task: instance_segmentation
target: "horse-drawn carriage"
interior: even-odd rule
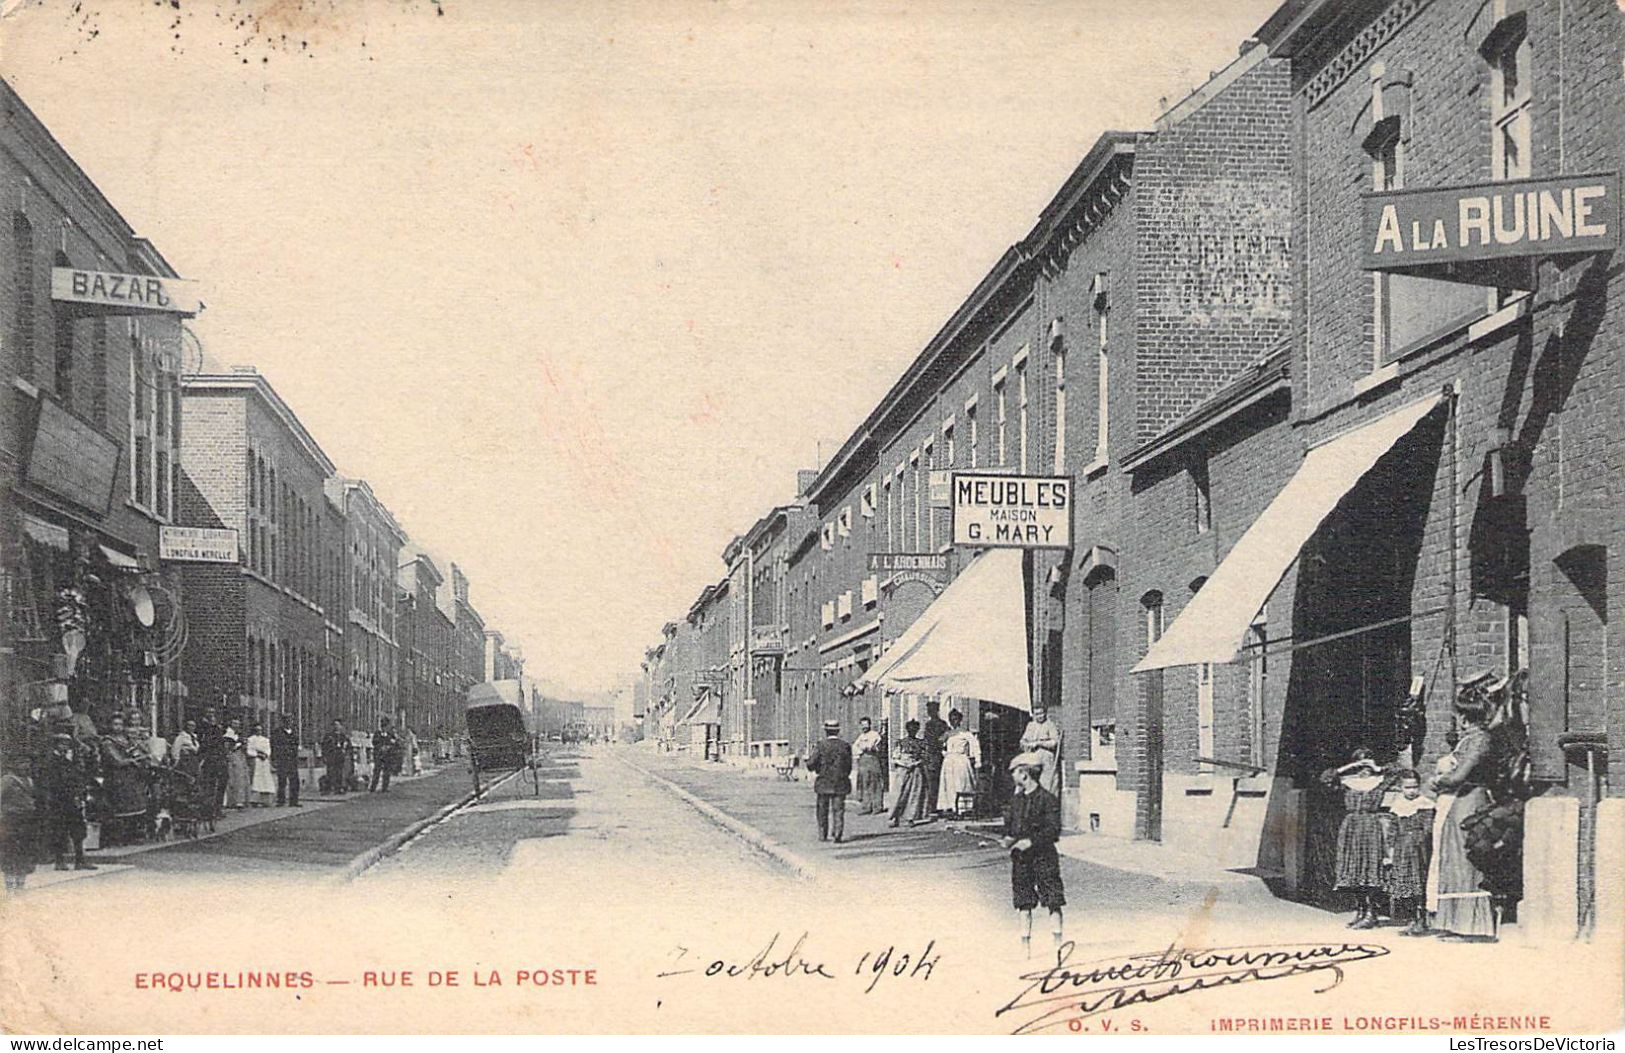
[[[519,681],[503,680],[475,684],[468,689],[465,714],[470,751],[470,765],[476,797],[483,793],[482,776],[525,770],[530,772],[535,793],[540,794],[539,775],[534,762],[534,742],[523,707],[523,695]]]

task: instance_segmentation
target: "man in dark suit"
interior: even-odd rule
[[[351,746],[349,734],[340,720],[334,720],[330,731],[320,740],[325,770],[322,778],[324,791],[341,796],[348,789],[347,760]]]
[[[299,799],[299,757],[300,743],[290,715],[284,714],[271,736],[271,765],[276,778],[276,804],[282,807],[285,803],[294,807],[301,807]]]
[[[399,741],[390,726],[390,719],[380,717],[379,728],[373,735],[372,743],[373,751],[373,769],[369,790],[375,792],[380,790],[380,781],[382,792],[389,792],[390,781],[399,763]]]
[[[820,841],[827,841],[832,833],[835,843],[841,843],[844,835],[844,811],[846,799],[851,792],[852,755],[850,743],[840,738],[838,721],[828,720],[823,724],[825,737],[816,747],[807,761],[807,769],[815,773],[816,810]]]
[[[944,756],[944,740],[950,729],[948,724],[940,716],[940,703],[929,700],[926,704],[927,718],[922,727],[922,738],[927,747],[923,773],[925,777],[925,810],[928,817],[938,812],[938,799]]]

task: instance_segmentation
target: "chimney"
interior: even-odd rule
[[[797,471],[797,489],[796,496],[800,498],[805,497],[820,473],[813,469],[803,469]]]

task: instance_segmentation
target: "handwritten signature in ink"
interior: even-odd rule
[[[1074,963],[1075,942],[1067,941],[1056,950],[1054,965],[1019,977],[1027,985],[994,1015],[1026,1014],[1012,1034],[1032,1033],[1095,1014],[1145,1004],[1200,990],[1323,972],[1329,974],[1329,982],[1315,991],[1322,994],[1342,983],[1344,966],[1388,955],[1388,947],[1372,944],[1271,944],[1201,949],[1170,945],[1167,949]]]

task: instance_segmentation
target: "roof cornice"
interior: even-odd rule
[[[183,397],[193,393],[201,395],[210,391],[250,393],[258,397],[266,407],[293,436],[304,451],[327,476],[336,476],[338,469],[288,405],[280,396],[265,377],[257,372],[183,375],[181,379]]]

